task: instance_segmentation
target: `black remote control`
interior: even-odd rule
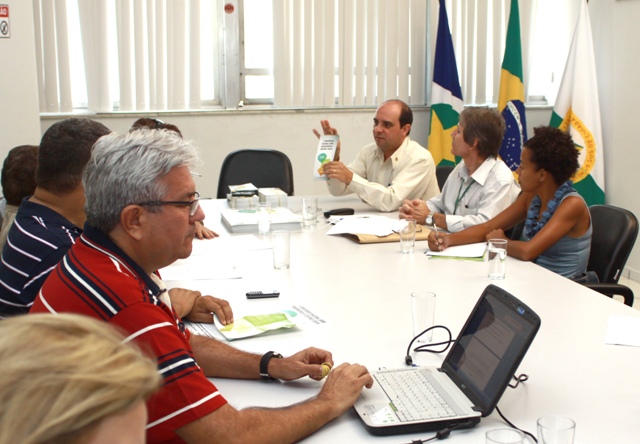
[[[272,290],[268,291],[250,291],[246,293],[246,297],[249,299],[270,298],[278,297],[281,294],[277,291],[275,290]]]
[[[350,208],[337,208],[339,209],[335,209],[324,212],[324,217],[328,219],[328,218],[332,216],[345,215],[352,215],[355,213],[354,209]]]

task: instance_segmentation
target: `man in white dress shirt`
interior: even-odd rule
[[[395,211],[404,199],[430,199],[439,193],[433,158],[427,150],[409,137],[413,118],[412,112],[407,104],[399,100],[390,100],[383,103],[377,110],[374,119],[373,134],[375,142],[362,148],[355,160],[347,166],[340,161],[340,145],[339,143],[333,161],[325,164],[323,170],[328,179],[328,188],[332,195],[337,196],[355,193],[361,200],[379,210],[386,212]],[[326,119],[321,122],[324,134],[337,135],[338,131],[330,125]],[[314,129],[314,134],[320,138],[320,133]]]
[[[501,212],[515,200],[520,191],[511,171],[502,160],[497,158],[505,130],[505,124],[502,117],[497,111],[487,108],[467,108],[461,113],[458,127],[452,134],[452,154],[463,159],[449,175],[441,194],[425,201],[421,199],[405,200],[400,208],[400,218],[412,218],[422,224],[433,225],[450,232],[456,232],[487,221]]]

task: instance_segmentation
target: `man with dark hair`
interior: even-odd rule
[[[36,187],[32,196],[21,204],[12,227],[9,231],[0,266],[0,317],[27,313],[43,282],[78,237],[86,218],[84,210],[85,197],[82,182],[82,172],[90,157],[93,143],[111,131],[101,123],[87,119],[71,118],[53,124],[44,134],[40,144],[36,174]]]
[[[431,154],[416,142],[411,140],[409,136],[413,119],[412,111],[407,104],[399,100],[390,100],[385,102],[377,109],[374,119],[373,134],[375,143],[369,144],[361,149],[356,159],[347,166],[340,161],[340,142],[338,145],[333,161],[324,164],[323,171],[328,180],[329,191],[335,196],[355,193],[361,200],[379,210],[387,212],[395,211],[404,199],[429,199],[438,194],[439,190],[435,173],[435,166]],[[326,119],[320,122],[325,135],[337,135],[338,131],[330,125]],[[314,134],[320,138],[320,133],[314,129]]]
[[[492,218],[514,202],[520,191],[511,171],[503,161],[497,158],[505,130],[504,118],[495,110],[474,107],[465,109],[461,114],[458,127],[452,134],[452,155],[463,159],[450,174],[440,194],[426,201],[418,199],[412,200],[405,200],[400,208],[400,218],[414,219],[420,223],[440,228],[453,233],[478,224],[483,223]]]
[[[132,131],[143,128],[156,129],[164,129],[175,132],[181,137],[183,137],[182,133],[176,125],[165,122],[155,118],[144,118],[144,117],[136,120],[131,126],[130,131]]]
[[[14,220],[21,202],[24,198],[32,195],[36,187],[35,176],[37,166],[38,150],[38,146],[32,145],[23,145],[11,149],[4,161],[1,176],[1,182],[6,205],[5,215],[0,232],[0,251],[4,246],[8,232]]]
[[[397,102],[400,106],[400,113],[399,117],[400,127],[404,127],[406,125],[413,125],[413,114],[411,109],[405,102],[398,100],[391,100],[387,102]],[[408,136],[410,133],[410,127],[407,134]]]

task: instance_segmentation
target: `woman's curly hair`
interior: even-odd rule
[[[546,126],[534,127],[534,136],[527,141],[523,146],[531,151],[531,161],[537,165],[538,169],[543,169],[551,174],[558,185],[562,184],[568,180],[575,174],[579,167],[578,157],[579,153],[569,133],[554,127]]]

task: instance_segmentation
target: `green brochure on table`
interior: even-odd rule
[[[232,340],[246,338],[254,336],[270,331],[281,329],[289,329],[299,324],[303,320],[298,312],[292,309],[285,309],[275,313],[251,315],[247,315],[235,320],[233,324],[225,326],[218,322],[217,316],[213,318],[215,325],[221,334],[228,340]]]
[[[264,314],[251,314],[235,318],[235,323],[225,326],[221,324],[215,315],[213,317],[213,323],[199,323],[185,322],[192,333],[218,339],[234,340],[248,338],[269,332],[275,333],[279,330],[283,332],[289,330],[294,327],[301,327],[303,328],[315,325],[325,325],[326,321],[308,308],[300,305],[286,307],[286,308]]]

